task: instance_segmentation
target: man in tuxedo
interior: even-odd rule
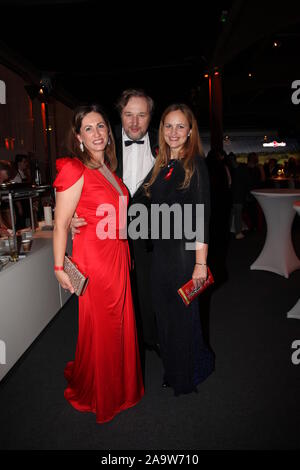
[[[149,127],[154,105],[153,100],[143,90],[129,89],[122,92],[117,104],[122,124],[115,129],[116,150],[118,162],[117,175],[122,178],[130,193],[130,204],[143,203],[146,199],[143,188],[143,183],[150,176],[155,160],[158,147],[157,142],[157,132]],[[150,282],[151,244],[146,240],[139,239],[130,241],[131,253],[134,263],[134,267],[132,279],[132,284],[138,328],[142,331],[142,339],[145,347],[159,352],[155,316],[151,305]]]
[[[122,92],[117,104],[122,124],[115,129],[116,152],[118,161],[117,174],[127,186],[130,196],[129,204],[144,203],[147,199],[144,193],[143,186],[144,181],[150,176],[155,160],[158,147],[157,142],[157,132],[149,128],[154,105],[153,100],[143,90],[129,89]],[[145,348],[155,350],[159,355],[158,337],[155,316],[151,304],[150,276],[151,244],[146,240],[141,239],[133,240],[129,239],[131,254],[133,260],[132,287],[138,331]],[[72,227],[79,228],[83,223],[83,219],[72,220]]]

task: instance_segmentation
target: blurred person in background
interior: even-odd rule
[[[231,211],[231,221],[230,226],[233,227],[236,239],[243,239],[245,235],[243,233],[243,211],[246,200],[248,179],[247,178],[247,169],[246,165],[242,163],[238,163],[236,159],[236,155],[231,151],[227,158],[227,163],[230,170],[232,183],[231,186],[232,208]]]
[[[210,231],[210,250],[208,256],[208,262],[214,274],[216,285],[226,281],[228,277],[226,263],[227,254],[230,237],[230,217],[232,200],[230,186],[231,180],[228,176],[229,170],[225,162],[224,156],[220,151],[214,150],[210,150],[207,155],[206,160],[209,176],[210,184],[211,208]]]
[[[251,191],[257,189],[261,189],[265,184],[266,178],[264,170],[263,165],[259,164],[258,155],[254,152],[250,152],[247,157],[247,177],[248,181],[245,208],[246,220],[249,230],[257,230],[262,228],[263,220],[263,214],[261,209],[256,199],[252,194]]]

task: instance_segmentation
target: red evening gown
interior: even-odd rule
[[[97,422],[101,423],[109,421],[119,412],[135,405],[142,397],[144,392],[130,282],[130,258],[127,240],[120,237],[119,212],[119,193],[107,179],[98,170],[86,168],[77,158],[62,158],[57,160],[58,173],[54,185],[57,191],[63,191],[69,188],[83,175],[84,182],[80,199],[76,211],[79,217],[84,217],[88,225],[80,227],[80,233],[75,236],[72,255],[79,268],[89,277],[89,284],[83,296],[79,298],[79,329],[75,356],[75,360],[66,364],[65,375],[68,385],[64,393],[66,399],[79,411],[88,411],[96,413]],[[100,204],[109,204],[116,212],[116,238],[99,239],[96,232],[107,215],[105,210],[101,213]],[[122,181],[115,175],[116,180],[125,196],[126,206],[128,199],[128,192]]]

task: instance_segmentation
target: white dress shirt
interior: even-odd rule
[[[123,164],[123,181],[129,191],[131,196],[133,196],[153,166],[156,159],[152,155],[149,137],[148,133],[140,140],[144,140],[144,144],[133,144],[127,147],[125,145],[124,140],[131,140],[122,129]]]
[[[26,179],[26,175],[25,174],[22,170],[19,169],[16,175],[11,181],[17,183],[21,183]]]

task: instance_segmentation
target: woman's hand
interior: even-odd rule
[[[207,266],[205,265],[195,264],[194,270],[192,276],[194,287],[197,288],[201,287],[204,282],[206,281],[207,277]]]
[[[58,281],[63,289],[68,290],[73,294],[75,292],[73,287],[71,283],[68,274],[63,271],[55,271],[55,275]]]

